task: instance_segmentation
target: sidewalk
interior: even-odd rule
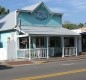
[[[34,63],[39,64],[51,62],[57,62],[68,61],[77,60],[86,59],[86,55],[78,55],[80,56],[75,56],[67,57],[61,58],[63,57],[55,57],[47,59],[40,59],[34,60]]]
[[[82,59],[86,59],[86,55],[79,55],[79,56],[65,57],[64,58],[60,57],[55,57],[47,59],[36,59],[29,61],[30,60],[21,59],[10,61],[4,61],[0,62],[1,65],[14,66],[19,66],[28,65],[37,64],[41,64],[45,63],[54,62],[65,61],[78,60]]]

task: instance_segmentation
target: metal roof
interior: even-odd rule
[[[0,31],[8,30],[13,29],[14,29],[15,25],[16,27],[15,22],[16,18],[15,13],[15,11],[11,12],[9,14],[1,16],[0,19]],[[27,10],[31,11],[35,10],[37,7],[43,3],[44,4],[43,2],[39,3],[23,8],[22,10],[26,10],[29,11]],[[61,13],[56,13],[59,15]]]
[[[30,6],[25,7],[18,11],[23,11],[21,10],[27,11],[31,11],[32,12],[33,11],[42,4],[44,4],[44,5],[51,14],[56,15],[63,15],[63,13],[59,13],[51,11],[43,2],[39,2],[41,3],[34,4]]]
[[[2,18],[1,16],[0,18],[0,31],[2,31],[12,29],[15,27],[15,12],[16,11],[12,12],[6,15]]]
[[[33,5],[22,8],[21,10],[28,10],[32,11],[42,3],[42,2],[38,3]]]
[[[52,27],[32,27],[24,28],[24,27],[23,25],[22,31],[23,31],[28,34],[31,35],[81,35],[79,34],[74,32],[67,29],[60,27],[62,28]]]

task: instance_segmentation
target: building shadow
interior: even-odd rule
[[[0,16],[0,20],[4,18],[4,17],[8,15],[9,14],[5,14]]]
[[[0,65],[0,70],[12,69],[13,67],[5,65]]]
[[[6,22],[0,22],[0,30],[2,28],[5,23]]]

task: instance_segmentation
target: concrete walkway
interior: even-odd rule
[[[39,64],[44,63],[53,62],[66,61],[78,60],[82,59],[86,59],[86,55],[78,55],[80,56],[75,56],[67,57],[61,58],[63,57],[54,57],[47,59],[37,59],[33,60],[34,63]]]
[[[11,61],[1,61],[0,63],[1,65],[12,66],[19,66],[28,65],[37,64],[41,64],[45,63],[54,62],[65,61],[78,60],[82,59],[86,59],[86,55],[78,55],[80,56],[75,56],[67,57],[61,58],[63,57],[55,57],[47,59],[35,59],[30,61],[25,59],[19,59]]]

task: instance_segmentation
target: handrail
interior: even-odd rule
[[[77,48],[75,47],[63,47],[66,48]]]

